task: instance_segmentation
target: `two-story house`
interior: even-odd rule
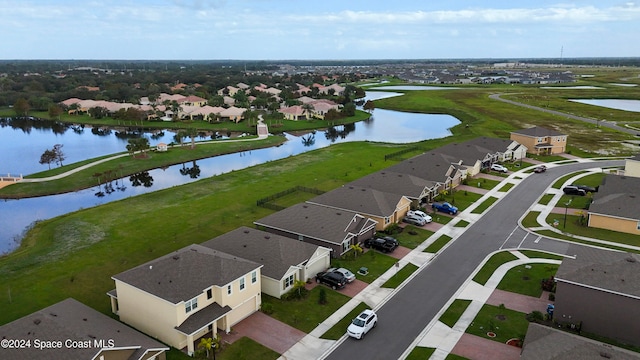
[[[188,354],[193,354],[196,340],[209,332],[216,333],[218,329],[228,332],[233,325],[258,310],[261,304],[261,265],[251,261],[206,247],[194,244],[113,276],[116,288],[108,293],[111,298],[112,311],[119,316],[121,321],[178,349],[186,349]]]
[[[528,152],[537,155],[548,155],[564,153],[566,150],[568,135],[554,130],[542,127],[532,127],[511,132],[510,139],[515,141],[525,146]]]

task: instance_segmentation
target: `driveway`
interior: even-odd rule
[[[282,354],[305,336],[305,333],[265,314],[258,311],[233,326],[232,332],[228,334],[220,333],[223,343],[232,343],[245,336],[278,353]]]
[[[469,359],[478,360],[517,360],[520,358],[521,348],[501,343],[491,340],[485,339],[481,337],[464,333],[451,352],[452,353]]]

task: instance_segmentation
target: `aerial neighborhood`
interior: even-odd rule
[[[504,137],[478,136],[392,154],[397,157],[383,167],[328,190],[298,186],[276,196],[267,182],[252,178],[264,199],[258,200],[250,222],[221,234],[197,230],[199,239],[177,244],[169,253],[150,247],[144,262],[121,258],[106,277],[111,287],[90,295],[104,305],[101,312],[70,297],[0,326],[1,359],[96,359],[161,360],[186,357],[207,358],[237,340],[237,333],[264,340],[265,346],[283,359],[356,358],[347,351],[369,346],[382,329],[399,333],[392,346],[429,351],[438,359],[450,354],[473,359],[476,353],[494,354],[478,345],[470,345],[468,333],[490,340],[502,336],[500,326],[517,312],[526,314],[526,328],[499,341],[513,359],[640,359],[640,260],[634,240],[616,242],[575,235],[569,231],[608,231],[638,237],[640,230],[640,156],[590,159],[572,155],[568,149],[573,138],[560,127],[529,124],[516,129],[500,130]],[[68,97],[57,103],[64,115],[171,123],[240,123],[255,128],[260,141],[270,135],[262,116],[268,114],[295,123],[332,120],[356,110],[353,100],[363,98],[365,90],[328,73],[312,82],[232,82],[201,97],[190,91],[204,86],[193,82],[166,83],[162,90],[129,102]],[[519,63],[504,62],[489,70],[390,65],[358,68],[357,80],[367,80],[369,71],[411,83],[466,85],[489,84],[562,84],[577,81],[570,71],[534,71]],[[440,286],[450,281],[453,296],[448,295],[445,306],[427,314],[429,326],[421,324],[420,335],[404,339],[399,332],[414,319],[384,308],[397,295],[407,310],[429,306],[441,288],[422,286],[403,294],[411,281],[423,281],[427,268]],[[317,307],[341,297],[342,305],[328,315],[299,304],[311,292],[317,295]],[[502,278],[515,282],[533,280],[537,294],[517,293],[502,282]],[[168,155],[175,149],[162,142],[155,151]],[[486,323],[480,316],[490,305],[496,311]],[[272,74],[301,70],[283,65]],[[78,90],[86,94],[101,89],[87,85]],[[294,199],[286,195],[297,192],[304,193],[304,200]],[[295,326],[306,321],[314,325],[301,330]],[[78,69],[103,76],[103,70]],[[279,197],[287,198],[283,205],[271,201]],[[130,211],[149,211],[143,205]]]

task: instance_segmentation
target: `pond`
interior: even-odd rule
[[[371,90],[385,90],[406,91],[410,91],[431,90],[443,90],[460,89],[455,87],[444,87],[430,86],[408,85],[393,85],[389,86],[383,86],[371,88]]]
[[[428,139],[445,137],[451,134],[449,129],[460,122],[450,115],[407,113],[381,109],[375,109],[370,120],[299,135],[285,134],[287,141],[280,146],[214,157],[148,171],[88,189],[71,193],[28,199],[1,201],[0,208],[0,253],[9,252],[18,246],[25,230],[35,221],[47,219],[84,208],[92,207],[128,197],[189,183],[201,179],[284,158],[337,143],[352,141],[370,141],[396,143],[410,143]],[[50,148],[53,144],[62,143],[67,154],[67,163],[123,151],[127,142],[112,134],[108,137],[93,135],[91,131],[61,134],[52,130],[32,129],[26,132],[24,128],[14,129],[9,126],[0,129],[0,138],[22,137],[22,142],[11,142],[14,146],[23,148],[25,154],[14,152],[14,158],[3,157],[1,172],[18,173],[14,168],[20,168],[26,173],[32,173],[36,164],[39,171],[46,170],[38,162],[41,151],[29,152],[30,147]],[[381,92],[367,92],[367,98],[372,100],[402,94]],[[172,135],[165,134],[156,141],[171,142]],[[0,143],[0,151],[16,151]]]
[[[634,112],[640,112],[640,100],[616,99],[570,99],[570,101],[575,102],[603,107],[613,109]]]

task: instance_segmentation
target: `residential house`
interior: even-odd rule
[[[165,360],[165,351],[170,350],[167,346],[71,298],[69,298],[4,325],[0,327],[0,338],[5,339],[12,339],[24,341],[29,341],[30,346],[22,348],[13,348],[3,346],[0,350],[0,357],[4,359],[21,360],[65,360],[69,359],[86,360]],[[36,341],[40,342],[45,341],[60,345],[56,348],[40,348],[36,347]]]
[[[408,174],[389,171],[385,169],[360,178],[346,185],[350,185],[368,188],[386,192],[400,194],[405,196],[412,201],[412,207],[416,208],[427,202],[432,202],[434,197],[438,195],[438,191],[441,184],[436,181],[427,180]]]
[[[318,246],[331,249],[333,257],[338,258],[343,254],[350,250],[351,245],[360,243],[374,235],[377,223],[375,220],[352,211],[344,210],[338,210],[334,208],[312,203],[299,203],[270,215],[254,222],[256,226],[269,232]]]
[[[625,164],[624,175],[627,176],[633,177],[640,178],[640,154],[638,154],[634,156],[626,159]]]
[[[156,151],[161,152],[166,152],[168,149],[168,145],[166,143],[162,142],[159,142],[156,147]]]
[[[277,111],[284,115],[285,120],[291,120],[296,121],[301,119],[308,120],[309,118],[309,114],[302,106],[298,105],[282,108]]]
[[[438,191],[449,190],[460,184],[467,175],[467,167],[460,164],[460,160],[439,152],[436,150],[425,153],[403,161],[386,169],[389,171],[411,175],[427,180],[439,183],[440,185]]]
[[[542,127],[531,127],[533,128],[523,129],[511,132],[510,139],[515,141],[525,146],[528,152],[537,155],[548,155],[564,153],[566,150],[568,135],[559,132],[554,130]]]
[[[206,105],[207,101],[206,99],[193,95],[189,95],[191,96],[184,97],[177,101],[182,106],[196,106],[201,107]]]
[[[239,108],[234,106],[229,107],[229,108],[222,110],[219,114],[221,118],[228,119],[237,123],[241,121],[245,112],[247,109],[243,108]]]
[[[116,288],[108,293],[111,299],[112,310],[125,323],[178,349],[186,349],[188,354],[193,354],[195,341],[209,332],[216,334],[219,329],[229,333],[232,326],[258,310],[261,304],[261,265],[251,261],[202,246],[194,244],[113,276]]]
[[[333,95],[339,96],[343,95],[346,88],[335,83],[328,86],[320,86],[318,87],[319,93],[324,94],[331,94],[331,93],[333,89]]]
[[[640,234],[640,195],[640,178],[608,174],[605,177],[597,192],[593,194],[593,200],[588,209],[588,226],[632,234]]]
[[[526,157],[526,148],[515,141],[504,139],[483,137],[479,137],[462,143],[451,143],[433,150],[450,159],[451,163],[461,165],[465,167],[468,176],[475,176],[481,171],[490,168],[493,163],[516,160]]]
[[[563,260],[555,276],[556,286],[554,321],[573,327],[577,330],[597,335],[635,346],[640,346],[640,293],[640,254],[576,246],[571,253],[576,254],[575,259],[567,258]]]
[[[520,357],[520,360],[562,360],[569,359],[592,360],[614,359],[619,360],[640,360],[640,353],[635,352],[624,349],[551,327],[529,322],[528,327]]]
[[[410,210],[411,200],[404,195],[372,189],[364,187],[350,185],[346,185],[310,199],[307,203],[325,206],[342,211],[348,211],[356,213],[365,218],[369,218],[377,222],[376,230],[381,231],[385,229],[391,224],[400,222],[405,215]]]
[[[263,265],[261,272],[261,285],[263,293],[278,298],[292,289],[296,280],[306,281],[315,277],[318,272],[326,270],[330,265],[331,249],[272,233],[246,227],[241,227],[237,229],[200,244],[206,247],[250,260]]]

